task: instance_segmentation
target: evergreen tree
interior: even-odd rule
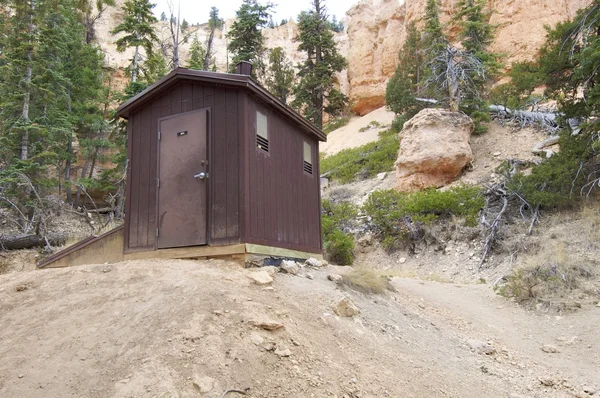
[[[241,6],[236,12],[237,19],[232,25],[227,35],[229,40],[228,49],[233,55],[230,71],[234,71],[237,64],[241,61],[247,61],[254,64],[253,73],[254,77],[260,74],[264,71],[264,65],[263,58],[265,50],[264,45],[264,41],[261,28],[265,27],[269,20],[269,12],[273,5],[261,5],[255,0],[244,0]]]
[[[460,0],[457,5],[457,11],[454,20],[459,29],[459,38],[465,51],[469,53],[481,61],[484,71],[481,77],[476,73],[468,73],[468,77],[472,82],[473,90],[464,94],[461,107],[475,122],[477,131],[482,131],[481,122],[489,120],[489,114],[485,100],[486,94],[486,83],[499,71],[498,56],[490,51],[489,47],[493,41],[494,35],[494,27],[488,22],[492,12],[487,9],[487,2],[483,0]]]
[[[333,115],[341,114],[348,100],[334,85],[334,74],[344,69],[348,62],[337,52],[333,34],[328,23],[323,0],[312,0],[313,7],[310,11],[301,13],[299,19],[298,49],[306,54],[307,60],[300,64],[298,74],[300,81],[294,89],[295,98],[292,105],[301,112],[309,120],[319,128],[323,127],[323,112]]]
[[[203,64],[201,69],[205,70],[209,70],[211,63],[213,64],[213,68],[216,68],[214,57],[214,37],[216,30],[221,29],[224,24],[224,20],[219,17],[219,10],[215,7],[211,7],[209,18],[209,26],[210,32],[208,38],[207,37],[206,49],[204,52],[204,57]]]
[[[188,62],[188,68],[193,69],[204,70],[205,60],[205,51],[201,44],[196,34],[193,40],[190,49],[190,58]]]
[[[163,11],[160,16],[160,21],[164,22],[167,21],[167,17],[165,12]]]
[[[294,72],[291,64],[287,58],[284,49],[280,47],[276,47],[269,52],[269,64],[266,81],[266,85],[270,92],[272,93],[285,103],[287,103],[287,97],[291,91],[294,78]]]
[[[112,34],[126,33],[116,41],[118,51],[123,52],[126,48],[134,47],[134,54],[130,68],[131,72],[131,82],[136,83],[138,76],[141,62],[140,57],[140,47],[144,49],[146,53],[146,57],[151,57],[153,50],[153,45],[158,39],[154,31],[152,24],[157,21],[152,11],[155,5],[150,3],[149,0],[127,0],[124,4],[123,10],[125,15],[124,21],[112,30]]]
[[[392,111],[398,115],[404,115],[409,118],[413,116],[423,108],[423,103],[417,101],[416,98],[419,93],[419,86],[423,75],[424,63],[422,48],[422,39],[414,21],[407,26],[407,37],[403,47],[399,53],[399,62],[394,74],[387,84],[386,91],[386,104]]]
[[[432,78],[433,70],[436,69],[440,70],[444,67],[443,60],[439,60],[439,56],[445,53],[449,44],[447,39],[443,32],[443,29],[439,17],[439,13],[438,0],[427,0],[425,18],[425,24],[423,36],[423,51],[425,62],[425,66],[421,84],[424,90],[423,91],[427,97],[438,99],[443,99],[437,91],[432,83],[427,84],[426,81]]]
[[[181,28],[182,32],[186,32],[187,31],[189,27],[189,23],[184,19],[186,18],[184,18],[181,23]]]

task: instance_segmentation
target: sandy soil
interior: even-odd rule
[[[249,397],[573,397],[600,388],[597,370],[600,366],[600,337],[596,328],[600,321],[600,307],[585,307],[576,314],[559,317],[532,314],[495,295],[485,285],[455,285],[396,278],[392,282],[399,291],[385,296],[366,296],[341,289],[325,278],[329,272],[345,272],[337,267],[309,271],[315,280],[278,273],[271,289],[251,284],[245,269],[233,263],[214,261],[142,261],[0,275],[0,397],[220,397],[227,388],[246,390]],[[339,318],[332,313],[332,305],[346,295],[362,310],[357,318]],[[267,332],[253,325],[264,320],[280,321],[285,328]],[[554,344],[559,352],[548,354],[539,349],[545,344]],[[288,348],[290,357],[279,356]]]
[[[327,138],[327,142],[320,143],[319,151],[329,155],[334,154],[344,149],[352,148],[364,145],[370,142],[377,141],[379,138],[378,134],[382,131],[388,129],[394,119],[394,113],[389,111],[383,107],[361,117],[352,117],[348,124],[328,134]],[[360,128],[367,128],[372,121],[376,121],[380,125],[376,128],[369,128],[361,133]]]

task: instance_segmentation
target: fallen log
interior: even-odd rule
[[[0,235],[0,250],[11,250],[28,249],[38,247],[46,247],[48,244],[52,246],[60,246],[65,244],[67,239],[66,234],[55,234],[43,236],[23,234],[21,235],[16,235],[12,236]]]

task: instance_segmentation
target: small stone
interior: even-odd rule
[[[384,180],[386,178],[387,174],[387,172],[381,172],[383,173],[378,173],[377,175],[377,179],[380,180]]]
[[[352,317],[357,315],[361,312],[352,301],[348,298],[344,296],[334,307],[334,311],[336,315],[343,317]]]
[[[265,271],[256,271],[258,272],[254,272],[250,273],[249,278],[253,280],[255,284],[261,285],[265,285],[269,284],[273,282],[273,278]]]
[[[472,350],[485,355],[492,355],[496,353],[497,351],[490,343],[483,341],[481,341],[472,339],[467,341],[467,344]]]
[[[250,339],[253,344],[257,346],[261,346],[264,342],[264,338],[263,337],[259,335],[253,334]]]
[[[597,391],[597,390],[590,386],[584,386],[582,391],[589,395],[595,395]]]
[[[266,291],[273,291],[276,289],[272,287],[266,287],[261,290]]]
[[[193,384],[194,389],[200,393],[207,393],[213,390],[215,386],[215,380],[207,376],[204,376],[200,377],[196,376],[192,384]]]
[[[494,153],[493,154],[494,157],[499,157],[501,154],[501,152],[496,152]]]
[[[23,374],[19,374],[18,377],[20,379],[24,378],[25,375]]]
[[[282,271],[293,275],[297,275],[298,274],[299,268],[295,261],[287,260],[283,260],[281,263],[280,267]]]
[[[24,291],[28,289],[30,287],[26,284],[24,284],[16,286],[15,290],[18,292]]]
[[[283,324],[275,321],[267,320],[265,321],[254,321],[253,323],[255,326],[265,330],[273,331],[281,328],[285,328]]]
[[[403,257],[399,259],[399,263],[402,264],[404,264],[406,262],[406,258]]]
[[[550,345],[549,344],[541,347],[541,349],[543,352],[550,353],[558,353],[560,352],[556,346]]]
[[[219,310],[215,310],[214,309],[213,314],[218,316],[223,315],[223,311]]]
[[[306,273],[306,275],[305,275],[307,279],[312,280],[314,280],[314,275],[310,273]]]
[[[554,386],[556,384],[556,380],[554,378],[547,376],[541,376],[543,377],[539,377],[538,379],[542,385],[550,387]]]
[[[329,265],[328,261],[324,260],[321,261],[321,266],[324,267]],[[599,305],[600,307],[600,303],[599,301]]]
[[[598,302],[597,305],[597,307],[600,307],[600,302]]]
[[[318,268],[324,266],[325,261],[321,261],[314,258],[310,258],[305,261],[305,265]]]
[[[335,282],[339,282],[343,279],[342,275],[336,274],[329,274],[327,277],[328,280]]]
[[[281,357],[290,357],[292,354],[290,350],[284,346],[282,346],[277,348],[276,348],[274,352],[277,355]]]
[[[279,268],[274,266],[265,266],[261,268],[261,272],[262,271],[268,272],[269,276],[273,277],[279,272]]]

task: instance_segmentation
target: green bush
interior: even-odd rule
[[[585,160],[589,158],[591,153],[588,134],[581,134],[576,136],[566,133],[561,136],[560,143],[560,152],[555,154],[549,159],[534,167],[528,176],[518,172],[509,182],[507,187],[524,198],[532,205],[544,208],[559,209],[570,208],[576,203],[581,187],[587,183],[587,177],[591,171],[587,169]]]
[[[398,133],[402,130],[405,123],[409,120],[410,120],[407,116],[403,115],[397,115],[394,119],[391,126],[390,131],[393,133]]]
[[[338,265],[352,265],[354,258],[354,239],[353,234],[345,233],[338,229],[337,229],[328,236],[328,238],[324,243],[325,256],[328,261]]]
[[[352,265],[354,258],[354,238],[352,234],[343,232],[350,227],[352,222],[358,216],[358,209],[350,203],[344,202],[336,204],[328,200],[323,200],[322,203],[323,212],[322,217],[322,230],[324,245],[325,256],[327,260],[340,265]]]
[[[392,251],[407,247],[417,236],[418,230],[413,223],[429,224],[443,217],[448,218],[452,216],[463,217],[467,225],[472,226],[476,224],[478,215],[485,203],[481,190],[477,187],[464,185],[443,191],[432,189],[426,191],[411,193],[401,193],[394,190],[383,190],[374,192],[369,196],[362,210],[371,218],[371,222],[378,234],[385,250]]]
[[[387,131],[381,133],[378,141],[367,144],[357,148],[346,149],[334,155],[326,157],[321,160],[321,174],[331,172],[329,176],[331,179],[346,183],[353,181],[358,177],[362,179],[372,177],[379,173],[392,170],[398,155],[399,145],[397,134]]]
[[[328,134],[333,131],[347,125],[351,119],[347,116],[340,116],[342,117],[338,117],[331,120],[323,127],[322,131],[327,134]]]

